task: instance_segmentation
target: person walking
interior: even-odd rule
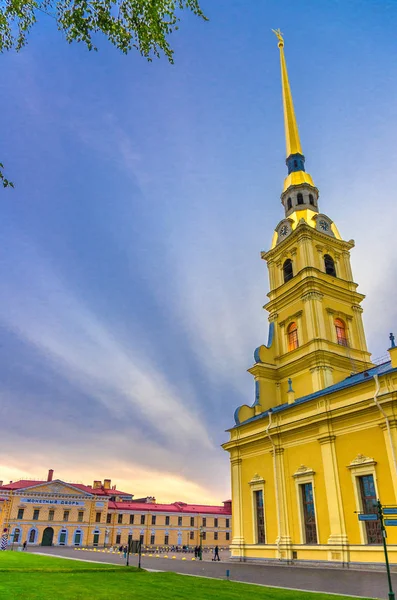
[[[127,546],[124,546],[123,550],[124,558],[125,560],[127,557],[127,552],[128,550]]]
[[[214,556],[213,560],[216,561],[216,560],[220,561],[219,553],[219,549],[218,545],[216,545],[214,551]]]
[[[23,551],[26,551],[27,543],[26,539],[23,543]]]

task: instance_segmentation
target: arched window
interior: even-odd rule
[[[67,541],[68,533],[66,529],[62,529],[59,533],[58,540],[58,544],[61,545],[67,545]]]
[[[283,266],[284,282],[286,282],[293,278],[293,267],[292,262],[289,258],[284,262]]]
[[[298,193],[297,196],[297,204],[299,205],[304,204],[303,196],[302,193]]]
[[[296,324],[297,323],[293,322],[288,326],[287,332],[288,338],[288,351],[294,350],[295,349],[299,347],[298,333],[298,329]]]
[[[290,210],[292,207],[292,200],[290,196],[287,200],[287,210]]]
[[[325,272],[329,275],[336,277],[336,273],[335,264],[333,259],[330,255],[326,254],[325,256],[324,254],[324,260]]]
[[[341,319],[335,319],[334,323],[335,325],[336,332],[337,342],[339,345],[348,346],[348,343],[346,331],[346,327],[344,323]]]
[[[310,205],[314,205],[313,206],[315,205],[314,198],[312,194],[309,194],[309,201]]]
[[[29,534],[29,540],[28,538],[29,543],[35,543],[37,530],[36,529],[32,529]]]
[[[98,546],[99,544],[99,540],[100,532],[99,530],[95,530],[93,533],[93,546]]]
[[[82,531],[80,530],[76,530],[74,534],[74,545],[76,546],[80,546],[82,542]]]
[[[20,529],[18,528],[17,527],[14,531],[13,542],[17,542],[16,543],[20,541]]]

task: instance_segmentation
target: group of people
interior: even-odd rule
[[[214,561],[220,561],[219,552],[219,547],[217,546],[215,546],[214,551],[214,555],[212,559]],[[202,553],[202,550],[199,545],[194,548],[194,552],[195,558],[200,558],[200,554]]]
[[[125,559],[127,557],[128,547],[127,545],[123,546],[124,545],[120,545],[118,549],[120,553],[122,553]],[[214,551],[214,555],[212,559],[214,561],[220,561],[219,551],[219,547],[215,545]],[[195,558],[200,558],[200,555],[202,551],[200,547],[201,546],[195,546],[194,550],[194,554]],[[25,541],[24,548],[25,550],[25,545],[26,543]]]

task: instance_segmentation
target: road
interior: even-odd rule
[[[226,578],[226,569],[230,570],[230,579],[235,581],[302,590],[325,592],[370,598],[383,599],[388,597],[387,577],[386,572],[343,569],[332,568],[267,565],[247,563],[237,563],[228,561],[214,562],[208,559],[203,561],[191,561],[191,555],[186,555],[186,560],[182,560],[182,554],[175,559],[170,558],[142,557],[142,568],[164,571],[171,571],[183,574],[189,574],[214,578]],[[40,552],[77,559],[105,562],[117,564],[125,564],[121,555],[98,551],[76,550],[72,548],[50,547],[35,547],[28,550],[34,552]],[[394,589],[397,590],[397,572],[392,575]],[[130,556],[130,565],[137,565],[137,556]]]

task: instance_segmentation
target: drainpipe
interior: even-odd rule
[[[276,501],[278,524],[278,529],[277,548],[279,556],[279,560],[281,560],[280,538],[281,536],[281,517],[279,499],[279,490],[277,474],[276,453],[276,445],[273,440],[269,432],[272,422],[272,409],[270,408],[268,412],[269,422],[265,430],[265,434],[269,439],[273,447],[273,453],[274,451],[273,460],[275,491]]]
[[[389,419],[385,412],[379,403],[377,399],[380,389],[379,379],[377,374],[375,373],[374,378],[376,386],[376,390],[373,398],[375,403],[379,410],[382,414],[385,419],[387,429],[389,437],[389,439],[393,460],[395,470],[397,475],[397,464],[396,455],[391,432]]]

